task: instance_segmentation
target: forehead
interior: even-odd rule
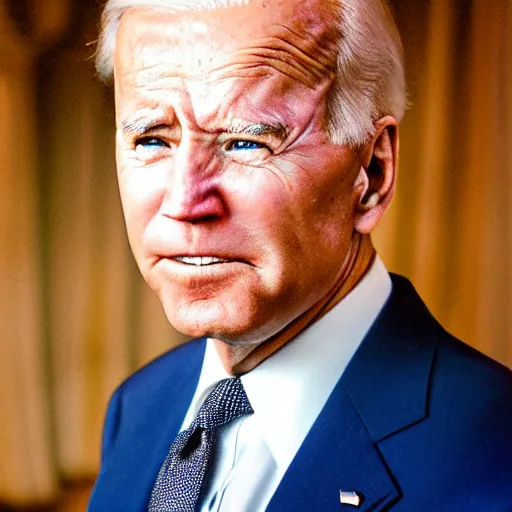
[[[336,44],[338,39],[337,0],[279,0],[273,1],[257,0],[244,5],[219,8],[213,10],[182,12],[173,11],[169,8],[131,9],[122,17],[117,37],[115,64],[117,81],[120,70],[134,78],[135,72],[144,74],[144,83],[163,75],[174,74],[186,79],[199,80],[223,78],[223,75],[261,75],[271,71],[277,71],[312,87],[327,76],[334,76],[336,64]]]

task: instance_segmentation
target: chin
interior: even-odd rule
[[[195,338],[202,337],[217,337],[224,333],[230,332],[233,334],[239,330],[234,326],[220,300],[205,299],[195,300],[178,300],[180,301],[167,300],[161,297],[161,299],[167,318],[173,327],[184,334]]]
[[[224,300],[220,298],[178,302],[166,300],[161,298],[165,313],[172,326],[180,332],[193,338],[208,337],[221,340],[232,345],[258,343],[275,334],[267,332],[269,322],[264,320],[268,316],[241,300],[235,301]]]

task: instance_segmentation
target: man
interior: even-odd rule
[[[143,277],[159,296],[169,321],[179,330],[198,339],[162,356],[127,380],[113,395],[106,418],[101,471],[89,505],[90,512],[191,510],[214,511],[358,510],[499,512],[512,511],[512,373],[448,335],[432,318],[406,279],[388,276],[368,237],[387,208],[393,192],[398,149],[398,124],[406,106],[400,41],[387,7],[379,0],[187,0],[110,0],[105,8],[98,60],[100,74],[114,78],[117,116],[117,156],[119,184],[130,243]]]

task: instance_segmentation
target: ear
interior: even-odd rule
[[[360,234],[369,234],[377,225],[387,208],[393,195],[398,162],[399,137],[397,121],[391,116],[385,116],[375,123],[376,130],[371,140],[362,151],[363,163],[355,184],[358,190],[359,195],[355,210],[354,227]]]

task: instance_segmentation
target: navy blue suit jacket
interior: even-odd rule
[[[360,511],[428,512],[512,512],[512,372],[447,334],[432,317],[408,281],[394,275],[392,294],[339,381],[280,484],[267,509],[276,512],[356,510],[339,502],[339,490],[357,490],[365,497]],[[102,466],[90,503],[89,512],[145,512],[158,471],[182,422],[196,388],[205,346],[204,340],[195,340],[160,357],[128,379],[113,395],[105,422]]]

